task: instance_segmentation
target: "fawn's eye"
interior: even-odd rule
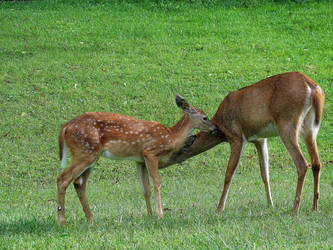
[[[203,117],[202,119],[205,121],[209,120],[208,119],[208,117]]]

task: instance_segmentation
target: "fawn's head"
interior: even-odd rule
[[[204,131],[209,132],[207,131],[212,131],[216,129],[216,126],[212,123],[204,112],[200,109],[194,107],[183,98],[180,95],[176,94],[176,103],[179,108],[186,114],[188,115],[190,120],[193,125],[194,128]]]

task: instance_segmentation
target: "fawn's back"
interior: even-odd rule
[[[143,162],[143,154],[144,150],[153,151],[157,154],[172,150],[172,142],[170,133],[170,129],[157,122],[141,120],[121,114],[98,112],[91,112],[85,113],[74,118],[62,127],[62,132],[65,133],[65,146],[69,147],[74,155],[83,154],[101,154],[106,157],[117,159],[128,159],[135,160],[139,162]]]

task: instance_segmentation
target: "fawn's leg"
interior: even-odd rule
[[[91,221],[93,218],[93,216],[89,207],[88,201],[86,197],[86,191],[85,193],[87,180],[91,172],[91,169],[89,168],[79,177],[73,182],[76,191],[79,198],[84,212],[87,219],[87,220]]]
[[[79,176],[89,168],[91,163],[95,161],[95,157],[91,156],[76,158],[74,155],[73,158],[71,165],[60,174],[57,179],[58,195],[58,224],[62,226],[65,222],[65,198],[66,190],[68,186],[73,180]]]
[[[139,176],[143,191],[145,200],[146,201],[147,211],[150,215],[152,214],[152,210],[150,202],[150,196],[151,194],[149,181],[149,177],[147,169],[144,163],[139,163],[137,164]]]
[[[163,211],[162,207],[160,190],[161,188],[161,184],[159,172],[158,167],[158,158],[157,158],[153,156],[145,155],[144,157],[147,169],[153,181],[155,194],[156,204],[156,211],[159,217],[161,218],[163,215]]]

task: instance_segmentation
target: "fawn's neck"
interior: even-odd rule
[[[171,136],[174,142],[175,148],[176,149],[177,149],[183,146],[185,142],[187,137],[191,134],[194,128],[193,128],[188,114],[184,114],[182,118],[177,122],[177,124],[170,128],[171,132]]]

